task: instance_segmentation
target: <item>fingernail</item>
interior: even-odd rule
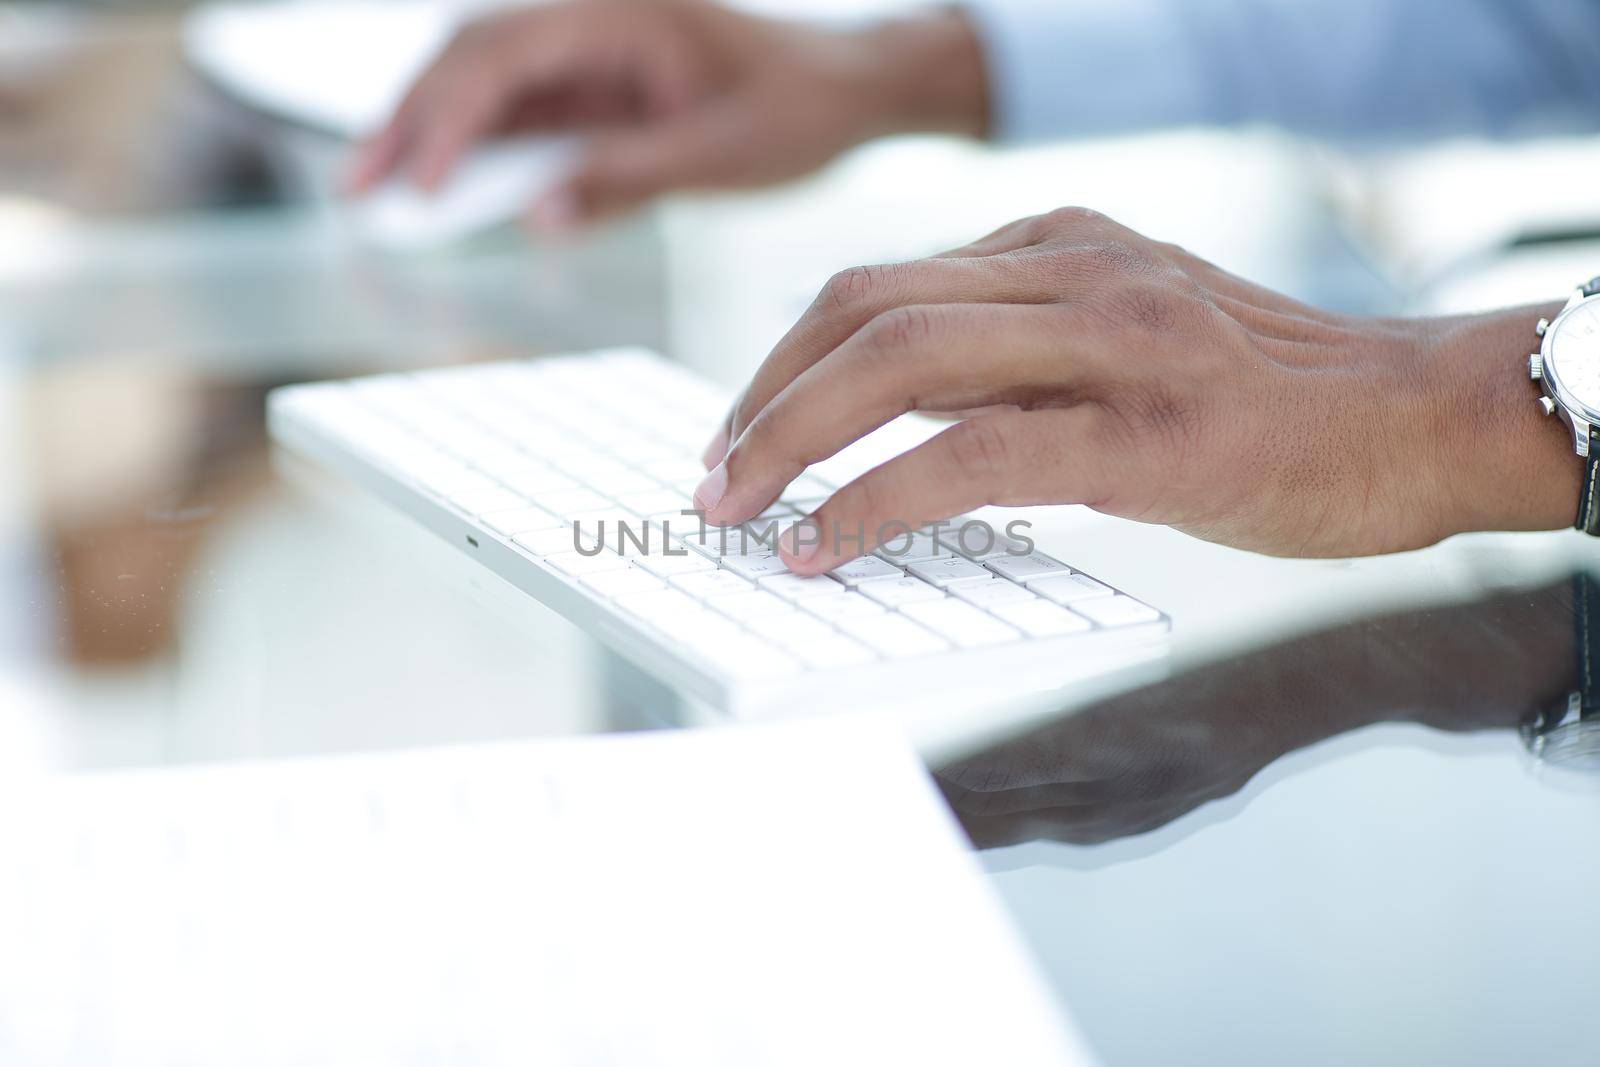
[[[702,458],[703,465],[708,469],[722,462],[727,453],[729,442],[729,429],[725,426],[716,433],[704,452]]]
[[[694,502],[697,508],[704,513],[711,513],[723,498],[728,484],[728,476],[725,464],[719,462],[707,475],[698,486],[694,494]]]
[[[537,228],[550,232],[560,232],[574,229],[581,220],[581,209],[575,193],[566,186],[553,191],[538,201],[529,215]]]
[[[807,519],[792,525],[781,537],[783,551],[795,564],[804,564],[816,555],[821,542],[819,526],[811,520]]]

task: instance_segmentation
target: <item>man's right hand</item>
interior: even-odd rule
[[[497,13],[466,26],[417,81],[387,125],[361,148],[350,178],[352,192],[364,191],[400,172],[425,190],[437,189],[473,143],[498,135],[545,130],[586,133],[586,148],[570,177],[533,207],[534,224],[559,229],[632,208],[658,194],[675,189],[752,187],[800,176],[861,141],[890,132],[920,130],[983,134],[987,121],[985,77],[976,38],[962,15],[944,12],[847,31],[753,17],[701,0],[562,0],[540,6]]]

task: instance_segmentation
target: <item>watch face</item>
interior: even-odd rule
[[[1548,370],[1556,384],[1581,405],[1591,411],[1600,412],[1600,300],[1589,300],[1577,306],[1563,318],[1553,337],[1548,356]]]

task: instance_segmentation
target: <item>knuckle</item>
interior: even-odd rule
[[[1107,421],[1106,430],[1126,443],[1130,440],[1147,440],[1156,445],[1164,452],[1182,453],[1191,448],[1202,435],[1205,419],[1199,402],[1192,397],[1164,385],[1149,384],[1123,390],[1116,405],[1118,418]]]
[[[891,276],[891,268],[883,265],[865,265],[849,268],[835,273],[824,286],[821,296],[824,304],[837,310],[850,310],[875,303],[888,284]]]
[[[884,355],[900,353],[930,340],[938,330],[934,313],[928,308],[920,306],[906,306],[892,309],[874,317],[861,331],[861,345],[869,354]]]
[[[1129,327],[1143,333],[1168,333],[1175,329],[1184,311],[1183,302],[1171,289],[1161,285],[1137,284],[1125,287],[1117,296],[1115,302],[1117,315]]]
[[[1110,222],[1109,218],[1094,209],[1081,206],[1066,206],[1051,211],[1043,217],[1055,233],[1074,233],[1089,232],[1105,228]]]
[[[1201,262],[1200,258],[1181,245],[1173,242],[1157,241],[1153,246],[1162,257],[1171,262],[1182,264],[1187,264]]]
[[[1144,251],[1125,242],[1113,240],[1073,245],[1059,250],[1055,253],[1061,266],[1077,274],[1105,277],[1139,277],[1149,274],[1153,268],[1152,260]]]
[[[1009,435],[995,420],[975,419],[962,424],[951,431],[950,455],[957,474],[965,479],[992,483],[996,474],[1007,468],[1012,452]]]

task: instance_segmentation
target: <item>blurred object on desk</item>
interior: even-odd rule
[[[48,5],[6,7],[0,14],[0,195],[32,198],[83,213],[121,214],[272,201],[276,196],[271,164],[251,130],[204,93],[183,67],[176,16],[155,12],[95,12]]]
[[[56,575],[60,653],[71,662],[88,666],[137,661],[172,652],[178,612],[190,585],[193,562],[214,527],[267,484],[261,406],[266,387],[211,383],[149,360],[112,359],[70,363],[37,377],[28,391],[21,453],[31,465],[29,483],[37,487],[32,506],[45,539],[41,547]]]
[[[571,243],[534,247],[514,234],[493,236],[432,256],[395,257],[360,249],[314,210],[281,209],[188,215],[90,224],[63,219],[35,231],[39,257],[13,260],[0,240],[0,303],[27,361],[42,364],[94,354],[126,353],[184,362],[220,373],[318,376],[451,362],[473,353],[522,355],[622,343],[658,344],[664,331],[664,287],[655,235],[644,228],[619,228]]]
[[[1349,156],[1340,161],[1324,156],[1340,175],[1342,209],[1399,282],[1412,289],[1448,278],[1465,265],[1478,264],[1528,235],[1593,228],[1600,220],[1600,198],[1591,179],[1600,163],[1600,139],[1564,136],[1509,144],[1484,140],[1459,140],[1398,153]],[[1490,306],[1515,303],[1514,295]]]

